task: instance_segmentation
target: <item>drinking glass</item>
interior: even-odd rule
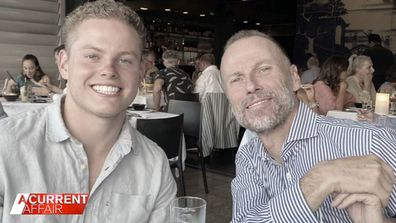
[[[395,115],[396,115],[396,90],[394,90],[390,95],[390,114]]]
[[[362,104],[362,109],[360,111],[363,113],[361,114],[365,114],[371,111],[372,111],[373,106],[372,105],[372,101],[370,100],[366,100],[368,101],[364,101]]]
[[[170,223],[205,223],[206,213],[206,201],[203,199],[196,197],[186,196],[184,197],[179,197],[173,200],[170,205],[171,219]]]

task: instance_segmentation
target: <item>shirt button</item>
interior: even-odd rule
[[[291,173],[289,172],[287,172],[286,175],[286,179],[289,181],[293,180],[292,179]]]
[[[82,164],[80,165],[81,169],[85,169],[86,167],[86,165],[84,164]]]
[[[110,202],[108,200],[105,204],[106,206],[110,206]]]

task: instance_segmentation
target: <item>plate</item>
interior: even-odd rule
[[[360,110],[362,108],[353,107],[349,107],[345,109],[345,111],[350,112],[356,112]]]

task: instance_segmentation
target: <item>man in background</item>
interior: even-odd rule
[[[180,60],[178,52],[171,50],[166,50],[162,56],[163,62],[165,69],[161,70],[157,76],[154,83],[153,95],[154,109],[158,111],[161,109],[160,103],[161,99],[161,93],[164,92],[165,98],[166,103],[171,99],[176,99],[183,98],[183,96],[192,92],[192,81],[189,75],[184,71],[178,67]]]
[[[65,45],[63,44],[60,45],[54,48],[54,52],[53,50],[54,56],[54,61],[57,66],[59,63],[59,55],[60,51],[64,49],[65,47]],[[66,81],[62,78],[60,74],[58,74],[58,79],[59,83],[58,88],[61,89],[65,88],[66,86]]]
[[[205,96],[208,93],[222,93],[224,92],[221,85],[221,81],[220,72],[216,65],[214,65],[215,59],[214,55],[212,54],[204,54],[199,58],[198,68],[202,73],[197,80],[195,84],[194,93],[199,93],[199,97],[201,101]]]
[[[313,82],[319,75],[320,70],[319,65],[319,61],[315,56],[311,56],[307,61],[307,67],[308,69],[302,73],[301,78],[301,84],[312,84]]]
[[[151,92],[153,91],[153,87],[155,79],[155,78],[158,74],[159,70],[155,65],[156,57],[154,51],[150,50],[144,50],[143,53],[142,59],[143,59],[145,75],[144,78],[144,86],[143,86],[146,91]]]
[[[370,48],[366,50],[363,54],[369,56],[371,59],[373,63],[374,72],[372,81],[374,85],[376,90],[378,90],[381,85],[385,82],[387,69],[393,64],[394,58],[392,51],[382,46],[382,42],[381,37],[377,34],[369,34],[368,39],[369,44]]]

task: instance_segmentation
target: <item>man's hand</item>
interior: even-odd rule
[[[300,187],[305,198],[312,211],[316,211],[323,202],[326,197],[334,193],[339,194],[343,193],[350,194],[372,194],[378,197],[383,207],[387,206],[390,193],[392,191],[394,180],[394,176],[392,168],[376,156],[374,155],[367,155],[369,156],[351,157],[321,162],[312,168],[300,181]]]
[[[383,207],[379,198],[372,194],[337,194],[334,198],[332,206],[337,208],[344,209],[346,208],[350,218],[352,219],[354,223],[373,223],[371,222],[380,223],[385,223],[384,211]]]

